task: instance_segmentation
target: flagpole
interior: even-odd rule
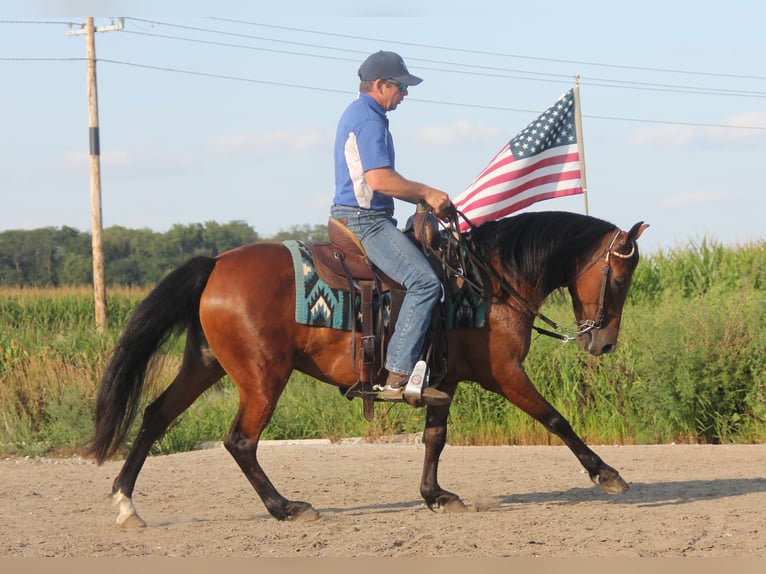
[[[585,214],[589,215],[587,187],[585,168],[585,162],[584,145],[582,131],[582,125],[580,105],[579,86],[579,75],[575,75],[574,97],[575,103],[575,120],[577,136],[578,153],[580,162],[581,183],[585,205]]]

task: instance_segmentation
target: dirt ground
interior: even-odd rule
[[[262,465],[278,489],[288,498],[310,501],[322,517],[314,522],[282,522],[272,519],[232,459],[221,445],[195,452],[150,458],[139,476],[134,500],[147,528],[118,528],[108,494],[122,462],[109,462],[100,467],[84,459],[0,459],[0,557],[445,557],[766,557],[766,445],[706,446],[597,446],[593,449],[620,472],[631,488],[625,495],[606,495],[593,485],[566,447],[446,447],[441,459],[439,477],[441,486],[461,495],[469,510],[461,514],[431,513],[418,495],[424,448],[416,438],[394,444],[363,444],[358,441],[265,442],[259,449]]]

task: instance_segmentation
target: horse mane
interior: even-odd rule
[[[615,225],[600,219],[576,213],[547,211],[525,213],[499,220],[486,222],[470,231],[470,236],[474,245],[488,255],[495,251],[505,272],[529,282],[547,294],[560,287],[572,278],[573,266],[583,256],[589,257],[606,233],[617,229]]]

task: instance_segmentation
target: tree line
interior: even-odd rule
[[[106,280],[109,285],[146,286],[155,284],[167,273],[191,257],[198,255],[215,256],[226,251],[249,243],[293,239],[312,241],[327,240],[326,225],[296,225],[271,237],[262,237],[245,221],[237,220],[222,224],[211,221],[203,223],[176,224],[163,233],[147,229],[131,229],[120,226],[106,227],[103,233],[103,244]],[[32,287],[92,284],[92,262],[91,233],[64,226],[59,228],[49,227],[30,230],[9,230],[0,232],[0,286]]]

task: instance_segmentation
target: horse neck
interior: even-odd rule
[[[495,253],[489,260],[502,279],[492,278],[492,292],[496,295],[500,293],[504,294],[503,304],[513,305],[519,295],[531,312],[536,312],[554,289],[547,289],[544,284],[546,278],[540,273],[536,275],[513,273],[505,269],[496,253]],[[510,292],[505,285],[510,285],[516,293]]]

